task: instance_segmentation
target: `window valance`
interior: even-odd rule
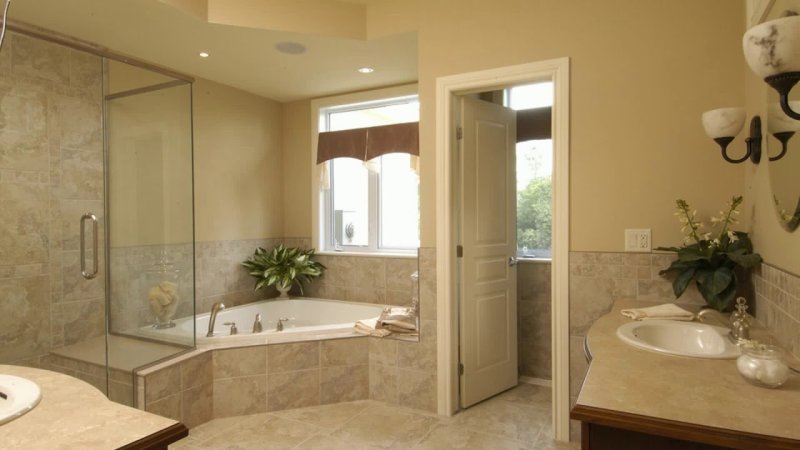
[[[516,111],[517,115],[516,125],[517,133],[517,142],[522,142],[530,140],[539,140],[550,139],[552,132],[551,130],[552,126],[551,113],[552,107],[543,107]]]
[[[317,165],[334,158],[347,157],[366,161],[388,153],[401,152],[419,156],[419,132],[418,121],[398,124],[319,133],[317,149]]]

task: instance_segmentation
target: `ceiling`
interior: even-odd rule
[[[269,98],[284,102],[412,82],[417,79],[417,48],[416,33],[409,32],[373,39],[354,39],[213,23],[156,0],[12,0],[8,20],[27,23],[100,45],[120,53],[191,75],[223,83]],[[275,50],[274,45],[283,41],[299,42],[308,48],[303,55],[286,55]],[[358,73],[357,69],[366,66],[376,69],[367,75]],[[210,58],[199,58],[200,51],[209,52]],[[369,1],[362,0],[354,3],[369,5]]]

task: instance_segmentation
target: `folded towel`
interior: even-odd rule
[[[383,311],[378,320],[378,328],[385,328],[395,332],[408,333],[417,331],[417,318],[414,310],[407,308],[398,308],[386,307]]]
[[[383,337],[387,336],[391,334],[391,330],[383,329],[379,328],[378,317],[375,318],[360,320],[355,323],[354,330],[355,332],[360,334],[379,337]]]
[[[621,313],[625,316],[635,320],[654,319],[668,320],[685,321],[690,321],[694,319],[694,314],[672,303],[669,303],[646,308],[628,309],[622,310]]]

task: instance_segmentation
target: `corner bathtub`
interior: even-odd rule
[[[293,298],[289,299],[270,299],[239,306],[227,308],[219,312],[216,319],[213,337],[206,337],[211,313],[197,315],[194,319],[190,317],[174,319],[176,327],[158,330],[150,326],[140,328],[139,334],[160,340],[177,341],[184,341],[196,331],[196,342],[198,346],[209,345],[224,346],[245,341],[249,344],[298,341],[352,336],[355,322],[364,319],[374,318],[380,315],[383,306],[314,298]],[[263,331],[259,333],[251,333],[256,314],[261,314]],[[239,334],[230,335],[230,327],[223,324],[227,322],[235,322]],[[278,318],[289,318],[284,323],[283,331],[276,331]]]

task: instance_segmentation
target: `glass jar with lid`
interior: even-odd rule
[[[147,300],[148,306],[155,319],[154,328],[159,329],[171,328],[176,325],[172,320],[177,309],[180,298],[179,291],[180,275],[181,271],[170,262],[167,257],[166,251],[162,251],[159,261],[146,269],[144,272],[145,276]]]
[[[775,388],[779,387],[785,383],[789,377],[790,370],[784,359],[784,351],[779,347],[772,345],[767,345],[756,342],[752,342],[741,347],[742,353],[737,360],[737,368],[741,375],[749,382],[755,385],[770,388]]]

